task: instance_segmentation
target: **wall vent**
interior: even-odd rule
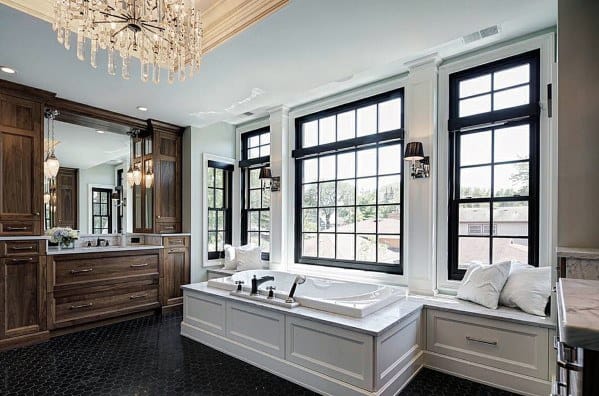
[[[481,30],[469,34],[462,37],[464,44],[469,44],[478,40],[496,35],[501,31],[498,25],[494,25]]]
[[[249,111],[247,112],[242,113],[243,115],[248,116],[253,116],[254,114],[255,113]]]

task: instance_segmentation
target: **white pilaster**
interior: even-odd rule
[[[425,156],[429,156],[431,165],[430,178],[412,179],[410,175],[409,162],[405,163],[404,186],[404,274],[407,275],[410,292],[415,292],[431,295],[436,292],[436,247],[435,240],[436,218],[436,206],[437,155],[436,150],[438,71],[439,59],[435,54],[408,64],[409,70],[408,80],[405,92],[405,111],[406,129],[405,142],[422,142]]]

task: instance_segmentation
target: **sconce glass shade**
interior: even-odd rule
[[[133,176],[134,184],[136,185],[140,185],[142,180],[142,173],[140,169],[136,167],[133,171]]]
[[[134,173],[132,168],[131,165],[126,174],[127,182],[128,186],[132,188],[135,183],[134,176]]]
[[[267,167],[263,167],[260,169],[259,178],[260,179],[272,179],[272,176],[271,169]]]
[[[147,188],[151,188],[153,183],[154,176],[150,169],[149,168],[145,175],[145,187]]]
[[[44,204],[48,204],[50,201],[51,197],[50,193],[45,193],[43,197]]]
[[[407,144],[404,157],[404,160],[409,161],[421,160],[425,158],[424,157],[423,146],[421,142],[411,142]]]
[[[47,159],[46,159],[43,164],[44,168],[44,174],[45,178],[49,179],[53,176],[51,176],[47,161]]]
[[[113,205],[118,205],[119,198],[119,194],[117,192],[113,192],[111,195],[111,200]]]
[[[57,176],[60,167],[60,163],[53,152],[47,159],[45,163],[46,165],[48,170],[48,174],[53,178]]]

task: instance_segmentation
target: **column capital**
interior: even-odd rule
[[[437,69],[442,60],[442,59],[437,52],[434,52],[407,62],[405,64],[409,71],[411,72],[422,69],[431,68]]]

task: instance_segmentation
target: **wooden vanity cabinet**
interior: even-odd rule
[[[9,348],[39,341],[48,338],[46,315],[46,269],[45,240],[25,240],[13,241],[0,241],[0,349]]]
[[[182,307],[183,301],[183,293],[181,286],[190,283],[190,255],[189,251],[190,239],[188,236],[172,236],[163,238],[164,252],[164,273],[162,281],[163,286],[162,289],[163,298],[162,299],[163,311]]]

